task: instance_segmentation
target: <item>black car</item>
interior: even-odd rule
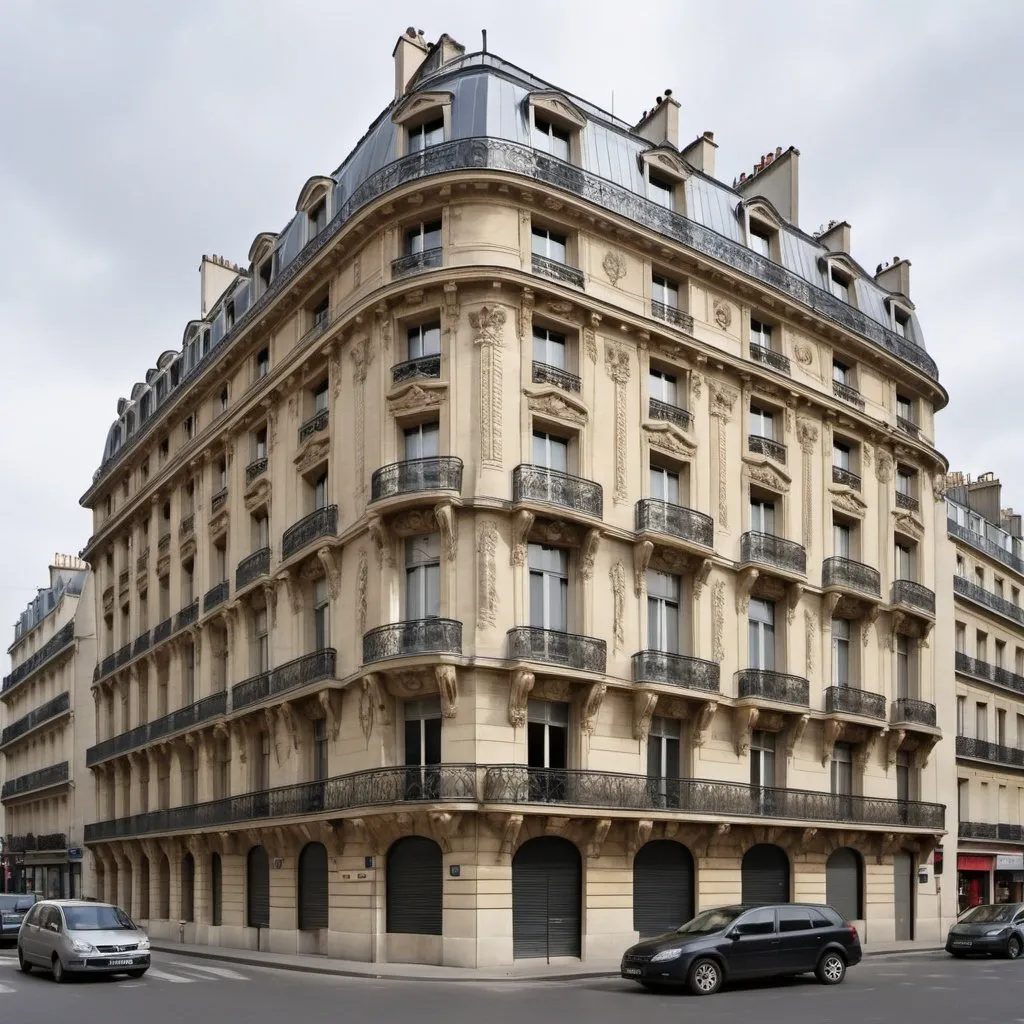
[[[947,952],[956,957],[982,953],[1004,956],[1010,959],[1018,959],[1024,951],[1024,904],[984,904],[978,905],[965,912],[949,930],[945,947]]]
[[[686,984],[697,996],[715,993],[724,981],[794,975],[814,971],[822,984],[835,985],[843,981],[847,968],[861,961],[862,951],[856,928],[828,905],[782,904],[767,906],[732,905],[703,912],[674,932],[640,942],[626,951],[621,962],[621,976],[654,990]]]
[[[38,898],[35,894],[0,894],[0,941],[16,941],[23,919],[30,908],[37,902]]]

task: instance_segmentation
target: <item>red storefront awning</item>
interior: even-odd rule
[[[958,870],[963,871],[990,872],[993,868],[994,860],[993,856],[983,855],[977,855],[959,854],[957,862]]]

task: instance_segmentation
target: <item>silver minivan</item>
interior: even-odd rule
[[[148,938],[119,907],[103,903],[69,900],[47,900],[34,904],[22,922],[17,941],[19,966],[27,974],[36,966],[50,970],[55,981],[63,982],[73,973],[126,973],[132,977],[141,977],[150,966],[150,944]]]

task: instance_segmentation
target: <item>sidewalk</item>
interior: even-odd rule
[[[552,963],[529,961],[520,962],[511,967],[482,969],[441,967],[417,964],[371,963],[343,960],[311,955],[283,954],[221,947],[160,942],[154,942],[151,948],[155,951],[227,962],[242,965],[344,977],[414,981],[453,982],[490,982],[565,981],[619,976],[619,960],[599,960],[583,962],[569,959]],[[864,951],[866,957],[941,951],[945,947],[935,943],[901,942],[866,944]]]

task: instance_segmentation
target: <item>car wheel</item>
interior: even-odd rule
[[[51,968],[54,981],[59,984],[67,982],[67,973],[59,956],[54,954],[52,960],[52,964]]]
[[[694,962],[689,973],[689,987],[694,994],[702,996],[714,994],[720,988],[722,981],[722,972],[718,963],[712,959],[702,958]]]
[[[26,974],[30,973],[32,969],[32,965],[25,958],[23,950],[19,946],[18,951],[18,955],[19,967],[22,972]]]
[[[127,972],[128,977],[133,978],[140,978],[144,976],[146,972],[146,967],[141,969],[137,969],[131,970]]]
[[[1015,960],[1019,958],[1024,948],[1019,937],[1013,934],[1010,938],[1007,944],[1006,955],[1008,959]]]
[[[835,985],[841,983],[844,979],[846,971],[846,962],[840,954],[835,952],[827,952],[820,960],[815,972],[818,979],[824,985]]]
[[[963,951],[959,951],[953,950],[955,951],[950,951],[950,955],[955,958],[959,959],[963,959],[966,955]]]

